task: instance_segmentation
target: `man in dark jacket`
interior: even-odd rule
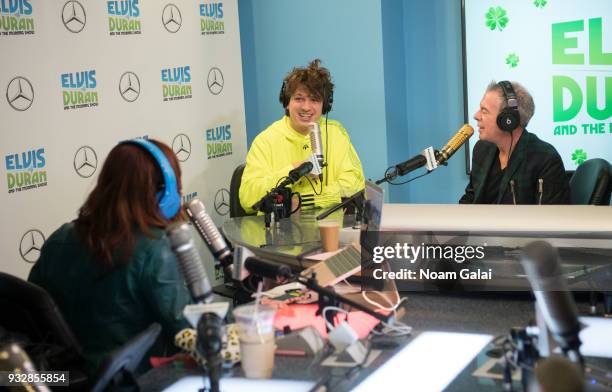
[[[474,147],[470,181],[459,203],[466,204],[570,204],[569,185],[561,158],[553,146],[541,140],[534,134],[527,132],[526,127],[534,113],[535,107],[532,97],[524,87],[515,82],[502,81],[498,83],[492,82],[487,89],[474,118],[478,122],[479,140]]]

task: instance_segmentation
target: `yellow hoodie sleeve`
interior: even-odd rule
[[[256,203],[269,191],[275,187],[281,178],[287,176],[288,172],[294,168],[291,164],[274,171],[270,169],[274,166],[271,162],[274,152],[270,143],[259,135],[254,141],[247,155],[245,170],[244,170],[239,193],[240,202],[244,210],[248,213],[254,213],[252,206]]]

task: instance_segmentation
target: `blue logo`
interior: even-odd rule
[[[141,25],[139,5],[139,0],[107,0],[107,6],[109,26],[109,32],[111,36],[116,35],[128,35],[141,34]]]
[[[232,141],[231,124],[222,125],[207,129],[205,133],[207,148],[207,155],[208,159],[218,158],[225,156],[232,155],[232,149],[233,145]]]
[[[7,174],[7,186],[9,194],[46,186],[47,184],[47,175],[46,170],[40,170],[46,167],[45,148],[38,148],[19,153],[10,154],[5,156],[5,167]]]
[[[34,34],[34,18],[32,17],[33,9],[30,0],[0,0],[0,35],[25,35]]]
[[[199,7],[200,18],[201,34],[205,35],[224,34],[225,29],[224,20],[223,3],[220,1],[215,2],[201,3]]]
[[[95,70],[88,70],[86,71],[82,71],[70,73],[65,73],[61,74],[60,79],[62,91],[62,95],[64,110],[92,107],[98,106],[98,93],[96,89],[97,85]]]
[[[162,85],[163,101],[168,101],[192,98],[192,91],[190,71],[190,66],[185,66],[170,68],[165,68],[161,70],[161,79]]]

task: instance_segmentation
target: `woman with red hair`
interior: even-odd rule
[[[164,230],[169,222],[181,219],[180,209],[181,173],[178,161],[169,146],[154,140],[134,139],[117,145],[110,152],[99,175],[97,184],[80,209],[76,220],[63,225],[52,234],[43,246],[40,258],[30,272],[28,280],[48,290],[81,343],[87,362],[87,370],[93,374],[104,357],[155,322],[162,324],[162,334],[152,352],[163,355],[164,348],[172,347],[174,335],[188,325],[182,314],[183,307],[191,301]]]

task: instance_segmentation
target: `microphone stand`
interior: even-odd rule
[[[384,177],[376,181],[375,184],[379,185],[385,182],[389,182],[399,176],[403,176],[421,167],[425,166],[428,172],[435,170],[440,165],[438,162],[440,156],[440,152],[430,147],[426,147],[420,154],[408,161],[402,163],[395,166],[395,170],[389,173],[386,173]],[[442,165],[446,165],[446,162],[443,162]]]
[[[281,219],[291,216],[291,204],[292,190],[281,184],[281,186],[275,188],[270,191],[252,207],[256,210],[264,213],[265,225],[266,229],[269,231],[272,221],[277,222]]]
[[[391,318],[391,316],[382,315],[361,304],[356,302],[336,293],[333,289],[320,286],[317,281],[315,272],[308,278],[301,276],[296,277],[296,281],[304,285],[309,289],[318,293],[319,297],[317,315],[322,313],[324,308],[328,306],[336,306],[340,303],[344,303],[361,311],[383,322],[387,323]],[[327,319],[333,326],[334,322],[335,312],[331,312],[327,311],[326,316]]]
[[[364,190],[360,190],[342,202],[334,206],[320,214],[316,218],[316,220],[321,220],[326,218],[326,217],[342,208],[347,207],[350,203],[354,204],[356,211],[355,217],[356,221],[356,225],[360,224],[363,214],[364,206],[363,208],[364,196]]]

